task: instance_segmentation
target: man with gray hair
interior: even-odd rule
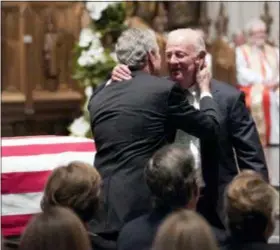
[[[221,130],[217,143],[207,139],[202,138],[198,139],[186,133],[180,129],[177,131],[176,142],[182,143],[186,149],[190,148],[193,153],[198,164],[201,165],[202,173],[205,186],[201,191],[201,196],[198,205],[198,210],[208,221],[213,226],[225,230],[225,215],[223,212],[223,194],[226,186],[234,177],[238,173],[238,169],[252,169],[262,174],[268,180],[268,173],[263,151],[254,122],[245,105],[245,101],[244,94],[229,84],[212,79],[210,91],[214,99],[220,108],[221,118]],[[166,48],[166,59],[170,77],[174,81],[184,88],[186,97],[193,106],[197,109],[201,109],[201,105],[198,98],[200,93],[199,86],[196,77],[197,69],[196,60],[205,61],[205,45],[203,40],[195,30],[189,29],[179,29],[169,33]],[[127,66],[120,65],[113,70],[112,78],[118,80],[123,78],[130,79],[130,72]],[[223,242],[223,230],[220,237],[217,232],[219,242]]]
[[[268,44],[267,41],[267,30],[266,25],[261,19],[252,19],[246,26],[247,43],[241,46],[236,49],[236,57],[237,79],[240,88],[246,93],[248,102],[247,102],[257,126],[258,130],[263,146],[272,145],[279,145],[279,49]]]
[[[94,233],[98,233],[107,238],[116,239],[119,231],[125,223],[147,212],[151,206],[150,193],[144,181],[143,169],[154,152],[163,146],[174,141],[175,131],[179,129],[197,137],[215,142],[219,131],[219,112],[216,105],[211,96],[209,86],[210,74],[206,68],[198,70],[196,76],[200,92],[200,111],[195,109],[185,97],[183,89],[172,81],[155,76],[160,69],[161,61],[155,36],[149,30],[133,29],[128,29],[120,36],[116,45],[116,54],[121,63],[126,63],[131,70],[132,78],[124,81],[120,84],[103,84],[93,95],[89,103],[90,120],[97,150],[94,164],[103,178],[103,196],[104,206],[97,219],[91,222],[91,229]],[[202,65],[202,61],[196,60],[198,67]]]

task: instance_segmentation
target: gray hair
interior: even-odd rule
[[[153,51],[158,51],[159,49],[156,38],[155,34],[152,30],[146,29],[132,28],[123,32],[119,38],[115,47],[115,51],[117,56],[118,61],[122,64],[124,64],[134,69],[142,69],[146,65],[147,61],[147,53]]]
[[[265,27],[266,29],[266,24],[260,19],[256,18],[258,19],[253,19],[249,21],[245,27],[245,32],[247,36],[250,36],[250,34],[254,28],[259,27]]]
[[[173,37],[178,37],[183,36],[186,44],[194,46],[196,53],[200,53],[202,51],[206,51],[206,47],[203,35],[203,30],[197,29],[185,28],[182,28],[171,31],[168,35],[168,40],[172,38]]]

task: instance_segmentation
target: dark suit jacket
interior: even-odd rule
[[[100,213],[97,219],[90,223],[92,231],[96,233],[119,231],[124,223],[148,212],[150,205],[150,194],[143,177],[143,169],[154,152],[163,146],[174,141],[176,129],[181,129],[195,136],[209,140],[216,140],[219,130],[219,112],[215,102],[209,97],[204,97],[200,102],[201,111],[195,110],[186,100],[183,90],[176,84],[166,79],[156,77],[140,71],[135,71],[131,80],[120,83],[113,83],[94,94],[90,101],[89,106],[91,125],[96,145],[97,151],[94,164],[102,176],[103,182],[103,196],[104,208]]]
[[[274,250],[279,249],[280,244],[269,244],[263,240],[260,239],[255,241],[241,242],[235,241],[232,239],[230,240],[233,241],[229,244],[228,244],[221,248],[221,250]]]
[[[91,244],[93,250],[116,250],[117,248],[117,246],[116,241],[108,240],[104,238],[99,235],[89,232],[89,237]]]
[[[221,128],[219,138],[219,147],[213,147],[213,143],[207,139],[200,139],[202,171],[206,186],[202,193],[202,197],[199,202],[198,209],[208,220],[213,225],[220,228],[224,228],[223,196],[225,188],[238,172],[237,164],[241,170],[243,169],[252,169],[262,174],[268,180],[268,173],[264,153],[255,124],[248,110],[245,105],[245,98],[244,94],[231,85],[214,80],[212,80],[211,91],[214,99],[218,105],[221,116]]]
[[[158,229],[160,225],[168,215],[172,213],[172,210],[164,209],[154,209],[151,213],[142,216],[126,224],[122,229],[119,235],[117,246],[117,250],[148,250],[152,249],[152,245],[156,235]],[[217,237],[217,241],[222,244],[226,241],[227,237],[226,233],[221,234],[218,229],[212,228],[213,234]]]

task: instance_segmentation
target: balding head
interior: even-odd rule
[[[260,19],[253,19],[247,23],[245,31],[248,39],[248,42],[259,47],[263,46],[265,42],[267,37],[266,30],[266,24]]]
[[[182,208],[186,206],[194,208],[198,195],[199,189],[198,191],[197,173],[195,169],[195,162],[191,151],[186,150],[180,146],[171,144],[160,149],[151,158],[144,171],[145,180],[155,200],[155,205],[161,207]]]
[[[194,50],[195,48],[196,53],[199,53],[201,51],[206,50],[205,45],[205,43],[203,37],[203,32],[199,31],[201,30],[197,30],[186,28],[188,29],[178,29],[170,32],[168,36],[167,43],[181,43],[185,45],[186,46],[193,46]]]
[[[266,31],[266,24],[260,19],[253,19],[249,21],[246,26],[245,31],[247,35],[251,35],[253,33],[257,30],[262,30]]]
[[[175,81],[179,83],[183,88],[187,88],[191,86],[196,83],[196,73],[198,69],[199,65],[203,64],[205,60],[206,51],[205,44],[202,34],[198,30],[190,29],[178,29],[169,33],[167,40],[166,49],[166,59],[170,73],[171,78]]]

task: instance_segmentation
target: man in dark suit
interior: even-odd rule
[[[197,173],[195,169],[195,162],[191,151],[181,147],[171,144],[158,150],[149,161],[145,169],[144,174],[147,185],[151,193],[153,200],[153,208],[151,212],[137,218],[126,224],[121,231],[118,239],[117,246],[118,250],[150,250],[151,248],[158,229],[163,220],[173,212],[182,209],[188,209],[195,210],[199,195],[199,184],[197,181]]]
[[[105,237],[116,238],[119,231],[123,224],[147,212],[150,207],[150,193],[143,178],[143,169],[149,159],[156,150],[173,141],[177,128],[185,131],[197,137],[215,141],[219,132],[219,116],[217,107],[211,96],[209,88],[210,75],[206,68],[198,70],[197,78],[201,92],[200,99],[201,110],[199,111],[192,107],[186,99],[183,89],[174,82],[151,75],[160,71],[160,57],[155,35],[148,30],[129,29],[120,36],[116,45],[116,53],[119,61],[129,66],[132,70],[132,79],[119,84],[112,83],[107,86],[102,85],[94,94],[89,102],[90,121],[97,149],[94,164],[103,178],[103,207],[97,219],[91,222],[91,230]],[[202,61],[198,57],[195,62],[199,69]]]
[[[238,173],[238,169],[251,169],[261,173],[268,181],[268,172],[263,150],[255,124],[245,105],[244,93],[227,84],[213,79],[211,82],[211,92],[220,109],[221,115],[221,131],[219,137],[219,147],[214,147],[212,141],[201,137],[199,142],[190,136],[178,131],[176,138],[179,142],[184,144],[192,149],[198,164],[201,164],[203,178],[205,185],[201,192],[201,197],[198,206],[198,211],[201,212],[212,225],[223,230],[225,229],[224,223],[223,194],[226,186],[233,178]],[[204,41],[197,42],[193,38],[192,29],[180,29],[169,33],[166,48],[166,59],[170,74],[170,78],[178,83],[185,89],[189,90],[192,99],[188,100],[197,108],[199,108],[196,97],[198,92],[195,76],[195,66],[193,60],[194,56],[199,53],[202,60],[205,60],[205,46]],[[130,79],[130,70],[124,65],[120,65],[113,71],[112,78],[117,81],[123,79]],[[188,143],[192,143],[189,147]]]

